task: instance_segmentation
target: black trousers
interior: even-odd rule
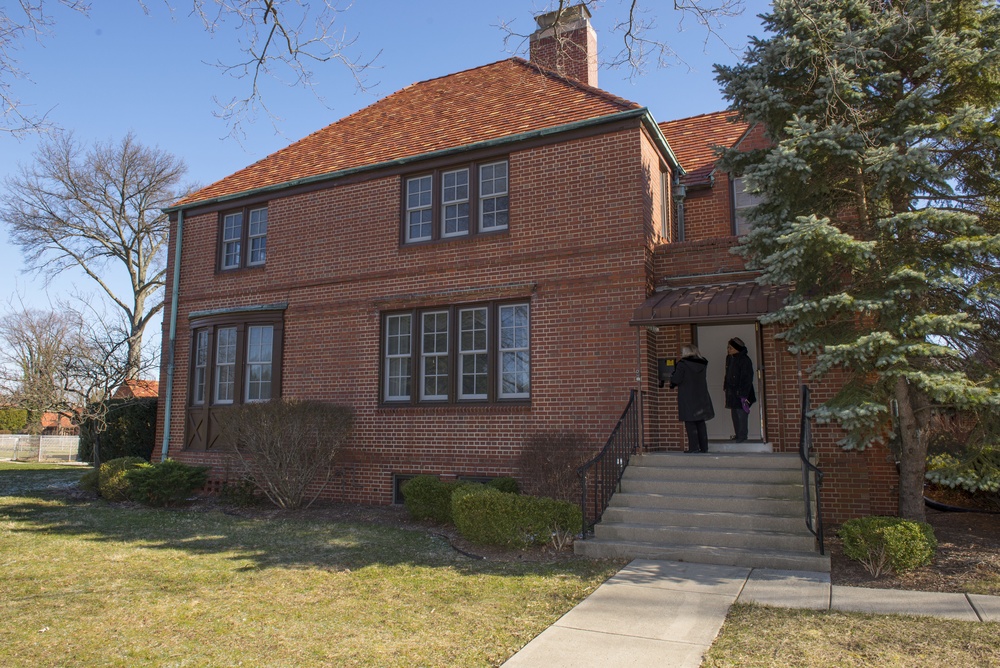
[[[694,452],[698,451],[703,452],[708,452],[708,442],[706,422],[702,421],[686,421],[685,425],[688,441],[688,452]]]
[[[734,432],[735,430],[735,440],[738,442],[746,441],[748,437],[748,419],[749,415],[741,408],[732,408],[731,410]]]

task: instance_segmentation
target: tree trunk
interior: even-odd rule
[[[926,517],[923,497],[924,481],[929,432],[929,404],[923,394],[917,388],[910,386],[905,377],[898,376],[894,391],[898,412],[898,419],[901,447],[898,512],[901,518],[924,522]]]

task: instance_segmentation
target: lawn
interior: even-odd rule
[[[473,560],[454,552],[445,541],[422,532],[381,526],[292,519],[252,519],[213,511],[159,510],[68,498],[60,492],[77,480],[84,470],[50,466],[0,464],[0,604],[5,622],[0,661],[2,666],[129,665],[188,666],[352,666],[497,666],[592,591],[622,564],[573,560],[551,563],[492,563]]]

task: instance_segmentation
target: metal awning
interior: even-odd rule
[[[752,282],[722,284],[711,284],[670,288],[656,292],[636,309],[630,322],[634,326],[691,323],[726,322],[736,320],[754,320],[761,315],[779,310],[790,292],[789,286],[776,286],[762,285]]]

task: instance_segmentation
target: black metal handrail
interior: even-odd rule
[[[825,554],[822,513],[821,506],[821,491],[824,474],[822,470],[815,466],[811,460],[812,441],[811,424],[808,414],[810,407],[810,391],[807,385],[802,385],[801,392],[801,412],[799,454],[802,466],[803,490],[806,526],[817,539],[821,556]],[[813,516],[811,484],[815,484],[815,523]]]
[[[621,479],[631,457],[637,450],[641,441],[642,426],[641,395],[633,388],[628,403],[601,452],[591,460],[579,467],[578,472],[581,482],[581,508],[583,519],[583,527],[581,537],[585,539],[592,531],[593,525],[599,521],[614,492],[620,488]],[[593,474],[592,512],[588,513],[588,487],[591,487],[590,481],[591,473]]]

